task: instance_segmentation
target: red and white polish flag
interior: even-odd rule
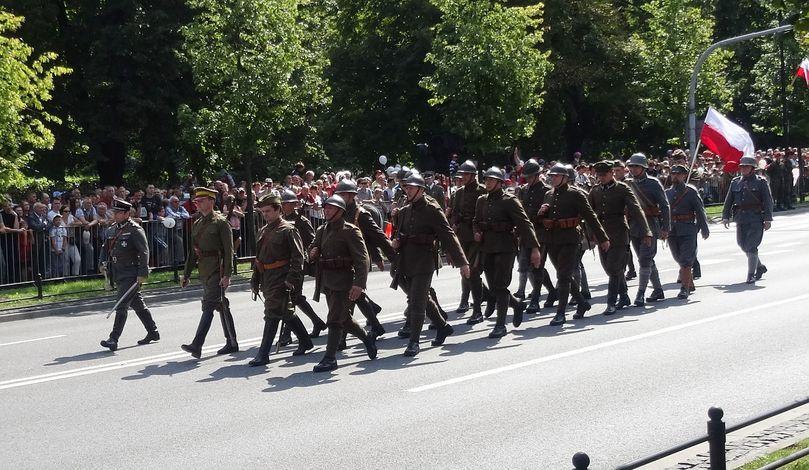
[[[725,164],[725,171],[735,171],[742,156],[754,156],[755,150],[753,142],[748,132],[712,108],[709,108],[705,119],[700,138],[702,143],[709,149],[720,157]]]
[[[807,86],[809,86],[809,59],[804,59],[801,63],[796,73],[796,77],[803,77],[806,82]]]

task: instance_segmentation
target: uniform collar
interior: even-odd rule
[[[503,197],[504,192],[502,188],[503,187],[501,187],[497,189],[488,193],[488,197],[491,198],[499,199]]]

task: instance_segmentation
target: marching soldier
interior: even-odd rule
[[[439,308],[429,294],[433,271],[438,271],[440,262],[436,241],[440,242],[448,257],[456,267],[460,267],[463,278],[469,278],[469,264],[453,231],[449,225],[440,205],[432,198],[425,197],[426,185],[423,177],[414,171],[405,182],[405,189],[408,204],[400,209],[396,238],[392,245],[399,255],[397,260],[394,286],[399,283],[407,295],[407,305],[410,336],[404,355],[411,357],[419,353],[419,340],[426,314],[437,327],[436,337],[432,344],[434,346],[442,345],[447,337],[453,333],[453,329],[439,313]]]
[[[603,161],[594,164],[594,170],[600,183],[591,190],[588,196],[589,201],[610,241],[610,248],[599,252],[601,264],[609,277],[607,299],[607,307],[603,314],[608,315],[614,314],[618,307],[622,308],[631,304],[627,291],[626,279],[624,275],[627,253],[625,249],[629,242],[629,227],[626,220],[626,214],[631,214],[631,217],[643,222],[645,226],[645,243],[652,243],[652,234],[645,220],[640,204],[629,186],[625,183],[616,181],[613,176],[612,162]],[[620,294],[620,302],[616,304]]]
[[[424,172],[423,176],[425,180],[426,186],[426,193],[431,197],[438,203],[442,210],[442,211],[446,209],[446,193],[443,187],[439,184],[435,182],[434,177],[434,172]]]
[[[499,338],[505,336],[507,332],[505,325],[509,305],[513,308],[513,325],[518,328],[522,321],[525,303],[516,299],[508,290],[511,280],[515,256],[517,252],[517,234],[521,245],[529,247],[531,251],[530,258],[534,267],[539,268],[541,259],[538,242],[531,223],[518,199],[512,195],[505,193],[503,189],[505,178],[504,172],[496,167],[491,167],[484,175],[486,194],[480,196],[477,202],[473,224],[475,241],[479,242],[483,268],[491,294],[496,300],[487,302],[487,312],[497,309],[497,322],[489,338]]]
[[[525,211],[532,223],[536,234],[540,229],[541,222],[538,217],[539,209],[543,202],[545,194],[551,189],[540,179],[540,165],[535,159],[531,159],[523,165],[522,174],[527,183],[519,188],[518,197]],[[531,283],[532,289],[530,301],[526,309],[527,314],[539,311],[539,299],[541,288],[544,284],[548,292],[546,302],[549,306],[553,304],[557,297],[557,292],[545,267],[541,265],[540,269],[533,269],[530,265],[530,248],[522,245],[518,258],[518,271],[520,275],[520,287],[525,288],[523,277]]]
[[[300,236],[304,248],[308,247],[314,239],[315,232],[309,219],[302,214],[297,209],[299,200],[296,194],[289,190],[285,190],[281,196],[282,217],[287,221],[293,224]],[[294,303],[309,319],[313,325],[313,329],[310,338],[316,338],[326,329],[326,325],[315,312],[302,292],[302,284],[294,289],[295,294]],[[304,275],[313,275],[314,272],[312,264],[304,260]],[[282,337],[278,339],[282,346],[289,343],[287,339]],[[285,329],[287,338],[290,330]],[[303,275],[300,280],[303,281]]]
[[[146,337],[136,342],[141,345],[160,340],[160,336],[149,309],[145,305],[139,288],[148,276],[149,251],[144,229],[130,218],[131,204],[122,200],[114,199],[110,208],[113,212],[114,222],[114,235],[105,242],[105,247],[108,253],[108,263],[111,268],[114,280],[118,288],[114,324],[108,339],[100,342],[101,346],[113,351],[117,350],[118,342],[127,319],[127,311],[130,304],[147,331]]]
[[[202,347],[213,320],[214,310],[219,310],[222,325],[226,340],[225,346],[219,350],[216,354],[228,354],[239,351],[233,318],[224,292],[230,284],[230,276],[233,266],[233,238],[230,226],[224,216],[213,209],[218,192],[204,187],[197,187],[194,191],[194,201],[201,216],[194,222],[191,232],[191,248],[185,266],[181,287],[187,287],[191,273],[195,267],[199,268],[200,281],[203,287],[202,314],[195,336],[191,343],[182,345],[183,350],[190,353],[194,358],[200,358]]]
[[[581,225],[582,230],[579,233],[580,237],[579,240],[578,261],[573,275],[574,282],[578,284],[581,297],[587,300],[591,300],[591,294],[589,290],[589,285],[585,267],[583,261],[583,257],[585,252],[593,248],[588,227],[584,221]],[[579,190],[586,196],[589,191],[589,179],[583,184],[573,184],[577,177],[577,171],[569,164],[565,166],[568,173],[568,179],[570,188]],[[569,305],[574,306],[579,301],[575,297],[570,300]]]
[[[633,260],[633,254],[629,242],[628,240],[626,245],[627,257],[627,268],[625,278],[628,281],[636,278],[637,274]],[[613,161],[613,175],[616,181],[621,182],[626,182],[627,169],[623,161],[617,159]]]
[[[460,177],[460,187],[454,195],[451,216],[452,225],[466,257],[470,265],[470,275],[468,279],[461,277],[462,288],[471,292],[473,312],[471,317],[467,320],[467,324],[476,324],[484,320],[481,308],[483,293],[481,274],[481,263],[479,257],[479,242],[475,240],[473,225],[476,204],[479,197],[486,193],[485,187],[478,182],[477,178],[478,170],[474,162],[468,159],[459,166],[455,175]],[[466,311],[459,307],[458,314]]]
[[[703,239],[707,239],[709,235],[708,222],[703,203],[696,188],[685,183],[689,171],[684,165],[676,164],[671,169],[672,186],[665,192],[670,205],[671,219],[671,230],[668,241],[673,257],[680,267],[679,277],[681,281],[681,289],[678,295],[678,299],[687,299],[694,289],[692,270],[696,259],[697,245],[697,231],[701,232]]]
[[[262,197],[256,206],[261,213],[266,223],[260,230],[257,236],[257,251],[251,283],[251,287],[255,300],[260,291],[264,296],[264,326],[262,340],[255,358],[249,362],[249,366],[262,366],[269,363],[269,353],[280,322],[288,324],[293,333],[297,336],[299,345],[292,355],[302,355],[314,346],[302,322],[294,313],[294,302],[303,281],[304,250],[300,236],[294,225],[282,218],[281,200],[279,196],[270,194]]]
[[[315,294],[315,301],[319,298],[321,290],[325,293],[329,310],[327,318],[328,336],[326,349],[323,359],[314,367],[313,372],[323,372],[337,369],[336,354],[344,330],[354,335],[364,343],[369,358],[373,360],[377,357],[376,335],[366,333],[352,318],[354,304],[362,295],[366,285],[369,262],[367,250],[359,228],[344,220],[346,208],[345,201],[339,196],[332,196],[325,201],[324,208],[326,223],[319,227],[309,251],[309,261],[317,262],[318,270]]]
[[[647,175],[648,164],[647,157],[640,152],[632,155],[626,164],[632,176],[629,184],[635,193],[646,217],[646,221],[653,234],[652,244],[643,243],[646,235],[644,224],[640,220],[633,217],[629,219],[631,241],[638,258],[638,291],[633,305],[640,307],[644,306],[646,301],[653,302],[663,300],[665,297],[654,260],[657,252],[657,239],[667,240],[670,228],[670,207],[661,183],[655,178]],[[645,297],[645,291],[650,280],[654,289],[649,298]]]
[[[746,282],[751,284],[760,279],[767,270],[766,266],[761,263],[758,254],[758,247],[762,240],[764,231],[770,229],[772,220],[773,203],[772,194],[765,178],[755,175],[756,161],[754,157],[741,157],[739,165],[741,175],[732,180],[723,208],[722,219],[725,228],[729,227],[731,216],[736,223],[737,243],[747,256],[748,260],[748,272]]]
[[[579,260],[578,256],[581,219],[585,220],[590,228],[593,237],[597,240],[602,251],[609,251],[610,243],[584,193],[568,184],[568,173],[564,164],[556,164],[549,171],[552,189],[547,192],[539,212],[542,224],[542,228],[538,235],[539,241],[547,251],[547,255],[556,269],[558,298],[557,313],[551,322],[551,326],[562,325],[566,320],[565,312],[568,302],[568,297],[572,294],[578,301],[575,318],[582,318],[585,312],[591,308],[590,304],[581,296],[578,284],[573,279],[573,273]]]
[[[380,249],[389,261],[393,260],[396,255],[389,241],[382,230],[376,223],[370,213],[355,201],[357,186],[353,180],[343,179],[336,185],[334,193],[339,196],[345,201],[346,207],[344,219],[361,230],[366,248],[371,260],[381,271],[384,267]],[[368,321],[372,332],[376,336],[383,336],[386,331],[376,317],[381,311],[381,307],[373,301],[364,293],[356,302],[357,306]],[[369,269],[371,265],[369,261]]]

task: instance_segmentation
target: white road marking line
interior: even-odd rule
[[[805,243],[803,242],[793,242],[789,243],[778,243],[779,247],[783,248],[795,246],[802,245]]]
[[[751,312],[756,312],[770,309],[774,307],[803,300],[809,299],[809,293],[794,297],[751,307],[694,321],[668,327],[636,335],[589,346],[565,352],[491,369],[406,390],[412,393],[418,393],[493,375],[574,356],[644,339],[736,316]]]
[[[66,337],[66,335],[55,335],[57,336],[52,336],[40,338],[31,339],[12,342],[4,343],[0,343],[0,346],[6,346],[32,342],[59,338]]]
[[[792,250],[776,250],[772,251],[768,251],[759,253],[760,256],[767,256],[779,254],[792,252]]]
[[[709,259],[705,260],[700,260],[700,265],[703,266],[707,266],[719,264],[734,261],[731,259]]]

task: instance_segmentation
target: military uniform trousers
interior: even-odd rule
[[[462,277],[462,289],[470,291],[475,309],[479,311],[482,300],[481,259],[480,261],[481,254],[479,250],[479,243],[474,241],[462,242],[461,246],[466,257],[470,264],[470,277],[467,279]]]
[[[579,253],[580,247],[578,243],[573,244],[547,244],[547,255],[556,270],[557,276],[557,286],[558,296],[557,313],[564,313],[567,306],[569,296],[572,295],[580,303],[584,300],[581,296],[578,283],[574,281],[573,276],[579,262]]]
[[[431,285],[433,272],[423,274],[419,274],[411,276],[402,276],[400,280],[400,285],[407,296],[407,313],[410,329],[410,341],[418,341],[423,327],[425,316],[429,317],[432,323],[440,327],[446,326],[446,321],[439,311],[438,307],[431,297],[429,292]]]
[[[614,305],[617,300],[617,295],[627,293],[626,279],[624,272],[627,262],[628,251],[625,246],[612,246],[606,252],[602,250],[598,249],[601,264],[606,274],[609,275],[607,301],[608,305]]]
[[[748,274],[755,273],[761,264],[758,255],[758,247],[762,242],[764,230],[763,226],[763,222],[741,223],[736,222],[736,236],[738,245],[747,256],[748,260]]]
[[[147,332],[155,332],[157,328],[150,312],[144,303],[140,288],[136,288],[134,292],[117,307],[112,331],[109,337],[117,341],[120,337],[127,319],[127,310],[131,306],[140,320],[143,324]],[[121,268],[117,268],[116,273],[117,296],[119,300],[137,281],[136,269]],[[128,271],[132,272],[130,275]]]
[[[349,291],[335,290],[324,288],[328,309],[328,313],[326,323],[328,327],[328,336],[325,354],[325,358],[334,359],[340,342],[343,336],[343,331],[350,333],[360,339],[363,343],[367,343],[368,337],[363,328],[358,325],[352,318],[355,303],[349,300]]]
[[[228,346],[237,346],[237,341],[234,321],[231,313],[226,309],[222,303],[223,292],[220,285],[221,277],[219,271],[214,271],[206,275],[200,272],[200,280],[203,287],[202,308],[202,316],[192,344],[197,347],[202,347],[213,320],[214,310],[219,310],[224,335]]]
[[[696,260],[697,248],[697,233],[682,235],[670,235],[668,239],[668,244],[674,259],[681,268],[691,268],[694,264]]]
[[[657,239],[653,237],[650,245],[647,245],[643,242],[644,238],[632,236],[631,243],[635,251],[638,258],[638,298],[643,297],[649,281],[651,281],[653,289],[658,290],[662,290],[662,286],[654,259],[657,252]]]

